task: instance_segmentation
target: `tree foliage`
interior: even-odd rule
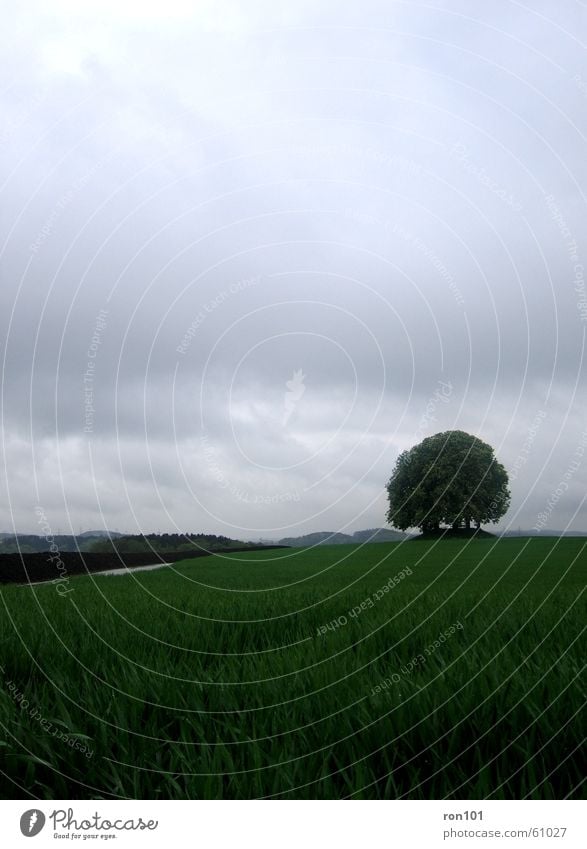
[[[411,449],[400,454],[387,488],[389,503],[387,522],[401,530],[417,526],[424,531],[436,531],[444,524],[455,529],[496,522],[506,513],[510,503],[507,471],[497,460],[491,446],[476,437],[461,431],[446,431],[427,438]]]

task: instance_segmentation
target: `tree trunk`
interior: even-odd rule
[[[465,517],[465,526],[467,531],[470,531],[471,527],[471,520],[469,516]]]

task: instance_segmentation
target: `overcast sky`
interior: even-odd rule
[[[325,529],[348,531],[385,525],[387,483],[398,453],[437,431],[462,428],[491,443],[512,477],[512,508],[500,526],[587,529],[587,428],[584,355],[587,303],[584,282],[587,173],[587,9],[579,2],[492,3],[301,0],[54,2],[3,5],[1,118],[0,327],[2,346],[2,473],[0,477],[0,530],[39,532],[34,508],[41,506],[56,533],[108,528],[129,531],[204,531],[248,538],[284,536]]]

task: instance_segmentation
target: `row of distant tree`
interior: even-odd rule
[[[131,535],[104,537],[57,535],[51,538],[51,543],[56,545],[60,552],[105,553],[103,554],[153,552],[158,553],[190,551],[198,550],[215,551],[233,548],[244,548],[249,544],[223,536],[206,534],[166,534]],[[19,534],[18,536],[5,536],[0,539],[0,554],[22,553],[29,554],[44,552],[49,549],[49,543],[44,536]]]
[[[0,554],[22,553],[27,554],[40,553],[48,551],[51,544],[55,544],[61,552],[89,551],[98,538],[84,537],[77,537],[69,535],[56,535],[47,540],[46,536],[20,534],[16,535],[5,534],[0,540]]]
[[[247,543],[221,536],[206,534],[166,534],[131,535],[113,539],[105,539],[95,542],[90,550],[95,553],[107,553],[116,552],[125,553],[146,552],[151,551],[163,554],[167,552],[187,552],[198,550],[215,551],[246,547]]]

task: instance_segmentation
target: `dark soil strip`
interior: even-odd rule
[[[64,581],[70,576],[123,568],[156,564],[158,562],[165,564],[212,555],[264,550],[287,547],[283,546],[260,546],[258,547],[239,547],[216,551],[208,551],[200,550],[176,552],[166,552],[159,555],[153,552],[112,554],[113,553],[77,553],[79,552],[5,554],[0,556],[0,583],[18,583],[22,584],[46,581]]]

